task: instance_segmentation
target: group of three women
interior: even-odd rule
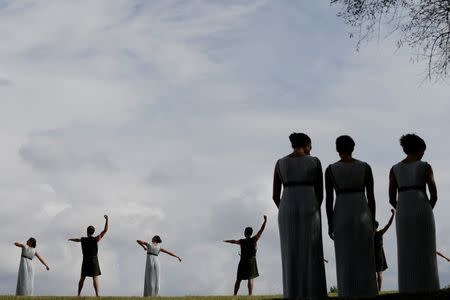
[[[320,208],[323,200],[323,177],[321,164],[318,158],[311,156],[311,139],[304,133],[294,133],[289,136],[294,152],[277,161],[274,172],[273,191],[273,199],[279,210],[278,218],[280,235],[283,277],[283,294],[285,298],[311,298],[327,296],[323,252]],[[375,217],[374,181],[370,165],[352,157],[355,144],[351,136],[339,136],[336,141],[336,149],[341,159],[327,167],[325,174],[326,206],[328,222],[328,232],[335,245],[337,280],[339,297],[374,297],[378,292],[377,284],[374,247]],[[400,292],[417,292],[430,291],[439,289],[439,280],[437,271],[435,226],[433,212],[437,199],[436,187],[431,166],[421,160],[426,148],[425,142],[415,134],[406,134],[399,140],[407,157],[392,167],[390,174],[389,194],[390,203],[397,212],[396,222],[398,258],[398,280]],[[429,185],[430,199],[426,192],[426,185]]]

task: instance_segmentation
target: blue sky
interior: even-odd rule
[[[39,250],[50,264],[51,272],[45,272],[36,262],[36,294],[75,295],[81,260],[80,248],[65,239],[83,235],[86,226],[91,224],[101,229],[105,211],[111,216],[111,229],[101,246],[101,290],[104,295],[138,295],[142,294],[145,256],[134,240],[149,239],[155,232],[162,236],[163,246],[184,258],[182,265],[169,257],[162,257],[162,295],[209,294],[231,294],[238,260],[238,248],[220,242],[224,239],[240,237],[245,226],[259,227],[264,213],[269,216],[268,227],[260,243],[258,257],[261,276],[256,280],[256,294],[281,293],[281,264],[275,206],[271,203],[271,180],[275,161],[290,152],[288,136],[293,131],[309,133],[313,141],[313,154],[320,158],[324,167],[335,161],[334,140],[340,134],[351,134],[357,142],[355,156],[370,163],[374,169],[379,222],[383,224],[388,219],[387,181],[389,168],[403,157],[398,139],[405,132],[416,132],[425,138],[428,148],[425,158],[434,166],[440,199],[435,210],[439,249],[450,254],[450,223],[444,212],[449,210],[450,163],[447,158],[448,141],[441,137],[450,124],[449,82],[423,82],[425,65],[410,63],[410,49],[396,50],[392,39],[365,43],[360,52],[355,52],[355,40],[348,38],[349,29],[336,15],[336,9],[323,0],[312,3],[272,1],[126,1],[0,1],[0,34],[4,37],[0,50],[0,134],[3,140],[0,161],[1,230],[0,293],[14,293],[20,252],[11,243],[36,236]],[[397,289],[395,231],[392,227],[385,239],[389,268],[385,275],[385,289]],[[336,284],[333,244],[324,232],[324,252],[330,262],[326,267],[328,287]],[[450,283],[450,265],[439,259],[442,287]]]

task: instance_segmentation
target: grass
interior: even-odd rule
[[[411,295],[405,294],[399,294],[395,292],[384,292],[376,298],[368,298],[372,300],[401,300],[405,299],[410,300],[450,300],[450,289],[444,289],[437,292],[422,294],[415,294]],[[174,297],[158,297],[152,299],[164,300],[232,300],[247,299],[257,300],[280,299],[283,297],[279,296],[252,296],[251,298],[247,296],[196,296]],[[26,299],[35,300],[94,300],[99,298],[91,297],[80,297],[42,296],[27,297],[5,296],[0,296],[0,300]],[[102,299],[109,300],[140,300],[145,299],[142,297],[101,297]],[[330,297],[337,300],[343,299],[330,294]],[[351,300],[358,300],[354,298]],[[144,298],[147,299],[151,299],[151,298]],[[366,298],[357,298],[362,299]]]

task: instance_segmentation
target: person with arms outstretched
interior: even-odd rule
[[[241,252],[241,256],[237,272],[237,277],[234,288],[234,295],[237,295],[240,286],[241,280],[248,280],[248,291],[251,296],[253,292],[253,279],[259,276],[257,265],[256,257],[257,247],[257,243],[261,236],[265,228],[267,220],[267,216],[264,216],[264,220],[262,225],[260,229],[257,234],[252,237],[253,229],[250,227],[245,228],[244,233],[245,238],[238,240],[224,240],[224,242],[234,244],[240,245]]]
[[[162,241],[159,235],[155,235],[152,239],[151,243],[141,240],[137,240],[137,243],[146,251],[147,255],[144,284],[144,288],[143,297],[155,297],[159,295],[160,283],[160,266],[158,257],[160,252],[164,253],[176,258],[181,262],[182,260],[179,256],[165,249],[160,247]]]
[[[81,275],[78,286],[78,296],[80,296],[83,286],[86,277],[93,277],[93,284],[96,296],[99,296],[99,287],[98,278],[101,274],[98,258],[98,242],[100,242],[108,230],[109,219],[107,215],[104,215],[105,221],[105,225],[103,231],[98,235],[94,237],[95,230],[94,226],[91,225],[87,227],[87,237],[77,238],[72,238],[68,241],[76,242],[80,242],[82,249],[83,259],[81,271]]]
[[[49,270],[49,267],[43,258],[36,251],[36,240],[32,237],[24,244],[17,242],[14,243],[15,246],[21,248],[21,256],[19,268],[17,284],[16,291],[16,296],[32,296],[34,287],[34,274],[33,267],[31,262],[34,257],[37,257],[42,264],[46,267],[47,271]]]
[[[378,231],[379,223],[375,220],[375,228],[376,230],[374,236],[375,261],[376,269],[377,282],[378,290],[381,291],[382,281],[382,273],[388,268],[384,250],[383,247],[383,236],[387,231],[390,227],[393,221],[395,213],[395,209],[391,209],[391,216],[386,226],[382,229]]]

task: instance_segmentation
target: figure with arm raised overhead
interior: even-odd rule
[[[395,209],[391,209],[391,216],[388,222],[385,227],[378,231],[379,223],[375,220],[375,227],[374,242],[375,260],[376,270],[377,282],[378,290],[381,291],[382,281],[382,273],[388,268],[384,250],[383,247],[383,237],[384,235],[390,227],[393,221],[395,213]]]

